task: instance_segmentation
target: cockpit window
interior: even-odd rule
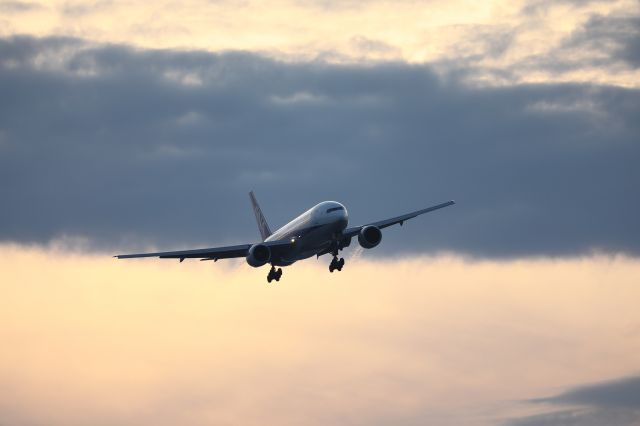
[[[331,213],[331,212],[340,210],[344,210],[344,207],[340,206],[338,207],[333,207],[326,210],[326,213]]]

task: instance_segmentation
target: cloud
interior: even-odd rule
[[[580,49],[585,48],[597,52],[603,61],[623,61],[628,67],[637,68],[640,64],[640,41],[640,16],[636,15],[626,16],[611,16],[593,15],[583,27],[569,38],[565,44],[564,49]]]
[[[609,0],[558,0],[554,1],[546,0],[527,0],[521,10],[521,13],[525,15],[543,15],[548,14],[550,10],[555,6],[565,7],[570,5],[572,9],[580,9],[593,4],[601,4],[613,3]]]
[[[544,402],[560,404],[572,404],[589,405],[607,407],[623,407],[640,409],[640,376],[633,376],[615,380],[580,386],[571,389],[563,393],[553,397],[536,400],[538,402]]]
[[[73,19],[77,19],[85,15],[103,12],[114,6],[115,2],[112,0],[100,0],[102,1],[85,2],[87,1],[79,2],[66,2],[60,6],[61,13],[67,17]]]
[[[42,5],[38,3],[21,1],[3,1],[0,5],[0,11],[7,13],[17,13],[26,12],[42,8]]]
[[[559,75],[573,71],[593,69],[620,69],[637,70],[640,63],[639,59],[640,45],[637,40],[640,39],[640,16],[636,14],[626,15],[606,15],[593,13],[588,20],[573,31],[562,40],[556,49],[544,56],[533,56],[523,61],[522,65],[527,68],[550,71]]]
[[[107,0],[79,1],[53,0],[37,12],[8,17],[0,28],[1,35],[75,36],[105,43],[128,44],[143,48],[196,49],[214,51],[238,50],[260,52],[272,58],[299,61],[320,59],[336,63],[366,63],[392,60],[419,64],[464,62],[475,65],[468,69],[468,78],[490,84],[533,82],[585,82],[637,87],[640,80],[640,70],[601,60],[606,55],[584,43],[566,49],[564,43],[572,34],[581,32],[595,15],[607,20],[600,32],[609,33],[618,31],[612,18],[638,17],[637,1],[631,0],[600,1],[548,0],[515,1],[500,0],[470,4],[465,0],[420,2],[414,1],[333,1],[281,0],[269,2],[187,0],[152,4]]]
[[[402,64],[334,65],[319,62],[285,63],[242,51],[216,54],[197,51],[149,50],[90,43],[77,39],[15,37],[1,40],[0,107],[0,198],[0,240],[42,243],[64,236],[89,238],[97,247],[164,248],[251,241],[257,237],[246,194],[253,187],[273,228],[322,199],[337,199],[347,204],[353,224],[376,220],[454,198],[459,204],[385,232],[380,253],[453,251],[478,256],[544,256],[586,254],[594,250],[640,254],[637,236],[640,203],[635,195],[640,176],[637,120],[640,91],[615,87],[574,84],[543,84],[494,88],[468,86],[457,80],[455,72],[442,78],[431,67]]]
[[[521,426],[528,425],[532,426],[555,425],[601,425],[630,426],[640,423],[640,376],[630,376],[619,379],[578,386],[552,397],[535,399],[531,402],[569,406],[579,406],[579,408],[565,410],[533,415],[514,420],[510,424]]]
[[[507,424],[514,426],[599,426],[603,425],[612,426],[632,426],[637,425],[640,418],[640,411],[613,409],[599,409],[595,410],[591,409],[580,409],[576,410],[566,410],[549,413],[534,415],[511,421]]]

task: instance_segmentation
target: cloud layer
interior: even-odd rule
[[[602,425],[619,426],[634,425],[640,423],[640,376],[629,376],[614,380],[573,387],[562,393],[552,397],[536,399],[531,402],[570,406],[574,408],[527,416],[516,419],[509,423],[515,426],[575,425],[588,426]]]
[[[640,9],[636,0],[551,1],[547,0],[497,0],[478,2],[459,0],[419,2],[410,0],[388,1],[332,1],[278,0],[267,3],[229,0],[212,2],[204,0],[157,1],[152,4],[113,0],[76,1],[53,0],[45,3],[14,1],[0,5],[0,35],[71,36],[109,43],[123,43],[144,48],[200,49],[210,51],[245,50],[294,61],[319,59],[339,63],[357,63],[388,60],[416,63],[437,63],[443,68],[462,63],[473,66],[466,78],[491,84],[512,84],[520,82],[593,82],[638,88],[637,45]]]
[[[1,40],[0,113],[0,240],[45,243],[64,236],[88,238],[94,246],[174,246],[251,241],[257,236],[245,194],[254,187],[274,228],[318,201],[332,198],[347,203],[353,224],[379,219],[453,198],[460,204],[385,233],[383,247],[388,250],[425,251],[451,250],[478,256],[569,255],[599,251],[640,253],[638,183],[640,92],[632,89],[578,84],[547,84],[483,89],[462,84],[453,72],[442,78],[429,67],[392,63],[373,65],[333,65],[325,63],[283,63],[248,53],[212,53],[133,49],[117,45],[95,45],[78,39],[17,37]]]

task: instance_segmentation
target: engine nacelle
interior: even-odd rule
[[[382,233],[378,227],[371,225],[362,228],[358,235],[358,239],[359,243],[363,248],[370,249],[376,247],[380,242],[382,237]]]
[[[270,261],[271,256],[271,252],[268,246],[259,243],[253,245],[249,248],[246,260],[249,265],[253,267],[259,267],[264,265]]]

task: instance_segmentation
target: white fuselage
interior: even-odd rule
[[[327,250],[346,227],[348,223],[348,212],[342,204],[334,201],[326,201],[318,204],[300,215],[270,235],[265,241],[286,240],[291,240],[293,244],[289,250],[277,260],[272,260],[272,264],[283,266],[289,265],[298,260],[304,259],[323,252]]]

